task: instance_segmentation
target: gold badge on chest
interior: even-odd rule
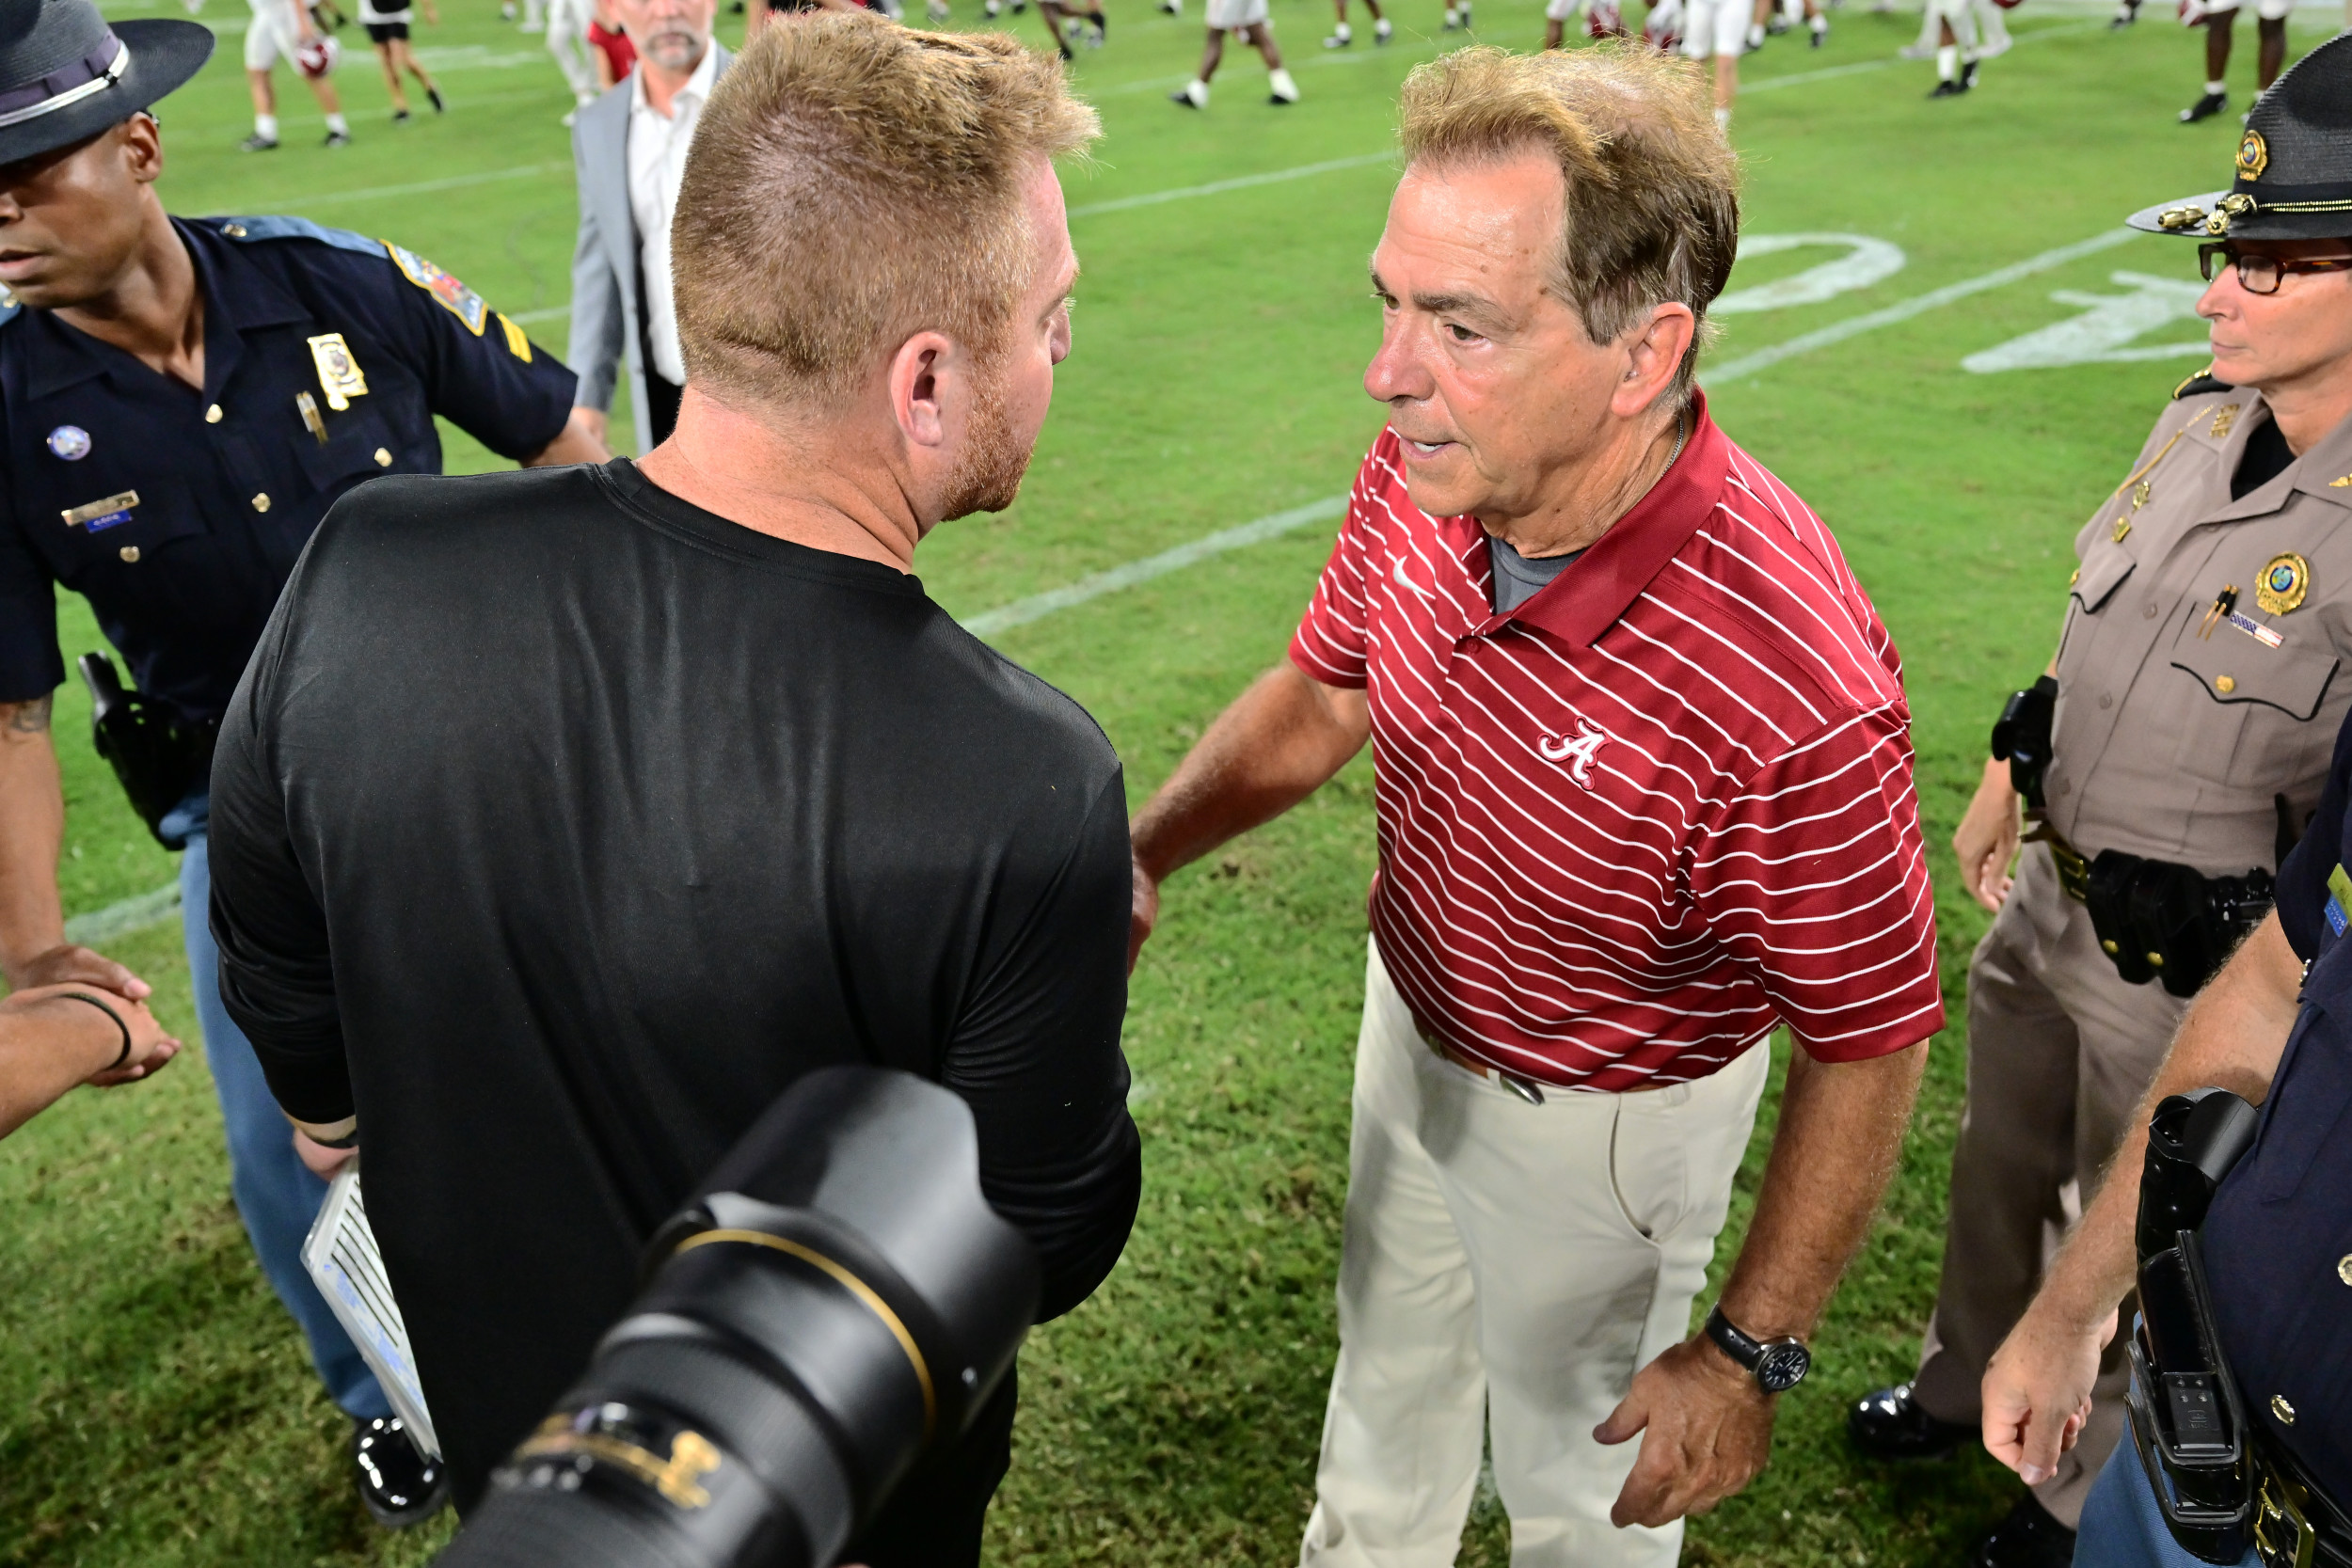
[[[2259,608],[2267,614],[2283,615],[2296,610],[2303,603],[2309,591],[2311,569],[2308,561],[2298,553],[2285,552],[2273,557],[2261,571],[2256,582],[2256,599]]]
[[[368,389],[363,372],[341,333],[326,333],[307,339],[328,408],[339,412],[349,408],[351,398],[365,395]]]

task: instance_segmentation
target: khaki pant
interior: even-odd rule
[[[1969,1056],[1967,1095],[1950,1184],[1947,1245],[1937,1303],[1923,1349],[1915,1396],[1929,1413],[1946,1420],[1975,1422],[1980,1416],[1979,1386],[1989,1358],[2026,1307],[2057,1243],[2092,1194],[2137,1101],[2153,1081],[2186,1005],[2155,983],[2135,986],[2122,981],[2098,946],[2087,908],[2065,895],[2046,846],[2032,845],[2022,858],[2014,889],[1971,959],[1968,999]],[[2121,1332],[2103,1359],[2090,1426],[2035,1495],[2061,1524],[2074,1525],[2090,1487],[2123,1432],[2126,1370]]]
[[[1341,1343],[1301,1563],[1321,1568],[1436,1568],[1454,1561],[1490,1425],[1495,1481],[1512,1522],[1513,1568],[1649,1568],[1677,1560],[1682,1528],[1616,1529],[1607,1518],[1640,1441],[1605,1449],[1590,1433],[1624,1397],[1635,1370],[1685,1338],[1770,1068],[1761,1046],[1699,1083],[1624,1095],[1550,1091],[1541,1107],[1435,1054],[1422,1041],[1375,950],[1370,960],[1356,1068],[1350,1171],[1338,1300]]]

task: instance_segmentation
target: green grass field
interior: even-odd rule
[[[1749,60],[1738,120],[1751,235],[1856,235],[1900,247],[1900,270],[1827,300],[1725,316],[1716,367],[1786,344],[1775,364],[1707,379],[1720,422],[1829,519],[1906,655],[1954,1020],[1980,914],[1956,893],[1947,845],[2001,693],[2041,669],[2054,641],[2074,530],[2118,478],[2191,353],[1973,373],[1961,361],[2151,286],[2195,276],[2188,245],[2144,237],[2052,261],[2045,253],[2106,233],[2131,207],[2224,183],[2237,122],[2173,123],[2201,76],[2197,46],[2161,8],[2118,36],[2097,9],[2035,0],[2012,15],[2020,42],[1964,100],[1929,103],[1930,68],[1893,58],[1918,19],[1845,8],[1818,54],[1792,33]],[[1135,985],[1127,1034],[1148,1165],[1145,1205],[1122,1264],[1090,1304],[1030,1339],[1015,1469],[992,1515],[996,1563],[1292,1561],[1307,1508],[1327,1379],[1370,842],[1371,768],[1359,762],[1298,812],[1177,879]],[[1438,0],[1396,0],[1394,46],[1326,54],[1324,0],[1274,0],[1304,103],[1269,109],[1255,56],[1232,51],[1204,116],[1163,101],[1191,72],[1200,24],[1113,0],[1111,44],[1072,71],[1106,122],[1099,164],[1067,178],[1084,277],[1074,354],[1020,506],[941,529],[917,562],[933,594],[965,617],[1343,490],[1381,418],[1358,380],[1378,330],[1362,267],[1383,220],[1394,88],[1411,64],[1438,53]],[[212,1090],[194,1053],[151,1084],[72,1098],[0,1148],[0,1565],[345,1564],[421,1562],[448,1532],[378,1533],[347,1492],[336,1414],[249,1257],[231,1206]],[[443,24],[419,33],[452,112],[396,129],[356,27],[342,77],[358,141],[323,152],[314,107],[281,71],[284,150],[247,156],[238,36],[163,111],[174,212],[298,214],[398,239],[458,274],[560,353],[574,215],[560,77],[484,0],[443,0]],[[1965,1075],[1960,1028],[1943,1036],[1898,1182],[1820,1338],[1816,1375],[1784,1402],[1772,1469],[1689,1534],[1692,1564],[1947,1564],[2008,1504],[2014,1483],[1980,1453],[1902,1474],[1863,1467],[1843,1448],[1843,1402],[1908,1371],[1935,1286],[1946,1172]],[[1226,701],[1280,652],[1327,546],[1319,522],[1002,631],[999,645],[1086,703],[1119,747],[1138,801]],[[98,911],[172,878],[87,747],[87,704],[70,688],[58,704],[71,816],[63,881],[69,914]],[[157,984],[159,1011],[194,1037],[177,929],[166,925],[110,944]],[[1482,40],[1533,49],[1542,34],[1538,0],[1482,0]],[[1816,246],[1758,255],[1735,288],[1788,278],[1843,252]],[[1508,1528],[1490,1499],[1474,1511],[1462,1560],[1505,1562]],[[101,644],[83,605],[63,605],[69,656]],[[2202,339],[2182,320],[2133,341],[2141,350]],[[110,15],[178,14],[178,0],[108,0]],[[2331,11],[2296,18],[2297,50],[2333,30]],[[2250,27],[2232,77],[2240,107],[2250,91]],[[453,469],[493,461],[453,432]],[[242,24],[235,0],[212,0],[213,21]]]

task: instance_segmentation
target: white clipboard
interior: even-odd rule
[[[441,1452],[417,1372],[407,1333],[366,1215],[358,1177],[358,1161],[355,1158],[332,1180],[325,1202],[301,1251],[302,1260],[315,1285],[377,1379],[415,1446],[429,1458],[440,1459]]]

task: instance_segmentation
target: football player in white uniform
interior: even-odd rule
[[[349,128],[330,76],[339,50],[333,38],[321,35],[312,24],[306,8],[295,0],[250,0],[251,19],[246,34],[245,63],[254,107],[254,134],[239,145],[247,151],[273,150],[279,144],[272,68],[281,56],[294,66],[319,102],[327,131],[324,145],[332,148],[349,144]]]
[[[2201,97],[2178,116],[2182,123],[2196,123],[2221,112],[2226,105],[2226,72],[2232,51],[2233,25],[2242,0],[2180,0],[2179,16],[2185,26],[2205,26],[2206,80]],[[2283,67],[2286,43],[2286,18],[2293,8],[2292,0],[2257,0],[2258,40],[2257,96],[2276,80]]]
[[[1991,0],[1928,0],[1919,41],[1903,53],[1914,57],[1931,54],[1936,63],[1937,83],[1930,97],[1947,98],[1963,94],[1975,87],[1980,62],[2007,52],[2012,43],[2003,20],[2001,8]]]
[[[1714,59],[1714,116],[1719,128],[1727,133],[1738,87],[1738,61],[1745,47],[1751,18],[1752,0],[1685,0],[1682,29],[1682,52],[1692,60]]]
[[[1324,46],[1328,49],[1346,48],[1352,43],[1352,31],[1347,19],[1348,0],[1333,0],[1338,19],[1334,33],[1324,40]],[[1378,0],[1362,0],[1374,20],[1375,45],[1386,45],[1391,40],[1393,27],[1383,13]]]
[[[1195,79],[1169,97],[1180,105],[1204,110],[1208,103],[1210,81],[1221,60],[1225,33],[1231,31],[1258,50],[1269,69],[1270,103],[1279,105],[1297,103],[1301,94],[1284,65],[1272,35],[1267,0],[1207,0],[1207,35],[1200,67]]]

